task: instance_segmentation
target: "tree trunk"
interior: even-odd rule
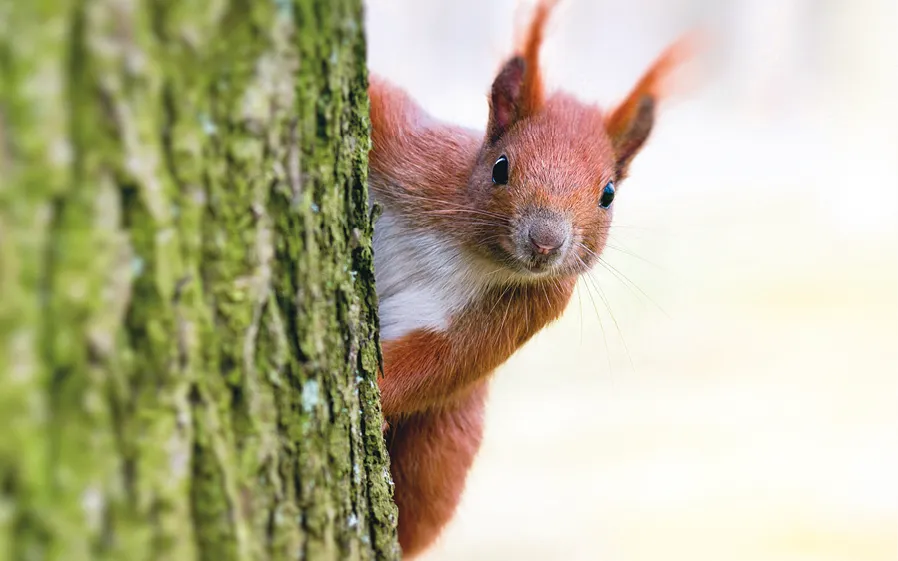
[[[0,0],[0,541],[0,560],[252,560],[395,559],[399,556],[376,380],[379,359],[366,181],[368,133],[364,36],[360,0]]]

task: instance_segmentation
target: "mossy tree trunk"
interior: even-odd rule
[[[365,181],[368,132],[364,36],[360,0],[0,0],[0,560],[298,560],[396,558],[395,521],[377,394],[376,306]]]

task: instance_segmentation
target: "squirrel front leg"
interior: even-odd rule
[[[459,397],[465,395],[469,388],[485,379],[536,332],[562,312],[573,290],[574,279],[566,279],[547,286],[514,286],[507,290],[496,289],[486,298],[455,319],[448,331],[415,330],[401,337],[383,342],[384,376],[379,380],[382,408],[387,417],[418,412],[451,403]]]
[[[379,385],[383,414],[388,418],[398,415],[423,411],[442,402],[449,401],[455,385],[459,382],[459,377],[450,375],[457,366],[451,343],[444,334],[428,331],[416,331],[397,339],[383,342],[384,376],[379,379]]]
[[[570,298],[576,280],[572,278],[557,281],[549,285],[514,286],[506,290],[499,288],[454,320],[448,331],[416,330],[401,337],[383,342],[384,376],[379,380],[382,408],[386,417],[417,412],[450,403],[466,393],[471,386],[484,380],[547,323],[560,315]]]
[[[383,343],[384,376],[379,379],[382,409],[387,418],[421,412],[453,403],[467,394],[473,386],[481,382],[513,352],[513,346],[478,330],[470,329],[470,338],[452,338],[454,334],[420,330]]]
[[[451,405],[400,417],[391,421],[386,436],[390,455],[391,472],[395,485],[394,498],[399,510],[398,528],[400,545],[405,559],[413,557],[427,548],[438,536],[455,511],[463,491],[466,478],[481,443],[483,428],[483,416],[487,387],[486,382],[480,382],[473,387],[469,393]]]

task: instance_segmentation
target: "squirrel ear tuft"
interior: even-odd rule
[[[629,164],[648,139],[654,124],[656,109],[660,100],[666,94],[673,71],[687,58],[691,56],[695,49],[696,35],[688,35],[666,49],[643,76],[624,101],[605,117],[605,127],[611,139],[615,154],[618,178],[626,176]]]

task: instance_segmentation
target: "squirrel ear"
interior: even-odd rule
[[[654,124],[656,108],[660,99],[664,95],[672,70],[693,51],[695,37],[687,36],[670,46],[647,71],[624,101],[605,117],[605,127],[610,137],[616,158],[617,174],[619,178],[625,177],[630,163],[649,137]]]
[[[557,0],[539,0],[529,25],[519,44],[517,54],[505,63],[493,83],[490,98],[490,119],[488,129],[488,141],[495,142],[516,121],[536,113],[544,103],[544,90],[539,66],[539,51],[543,40],[546,24]]]
[[[490,99],[490,115],[488,129],[488,138],[490,142],[496,142],[520,116],[520,100],[525,72],[526,64],[522,56],[516,56],[506,62],[492,84]]]
[[[653,127],[655,116],[656,97],[648,94],[643,94],[635,96],[632,95],[606,119],[606,128],[611,139],[616,161],[616,176],[621,179],[625,177],[630,163],[647,140]]]

